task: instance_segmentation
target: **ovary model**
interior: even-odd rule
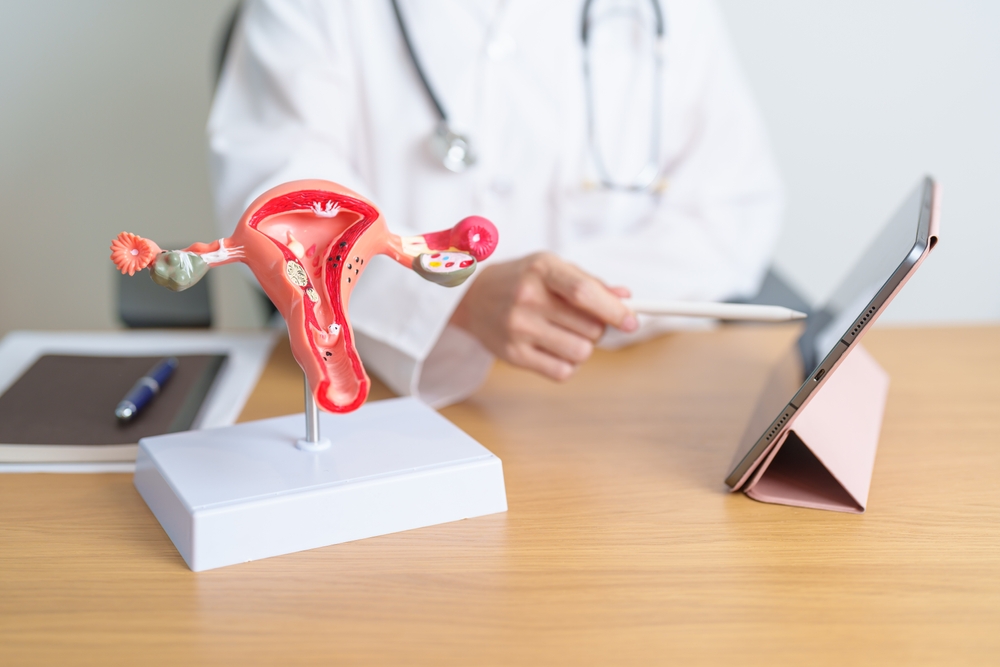
[[[430,281],[445,286],[458,286],[474,273],[477,263],[492,254],[499,238],[494,224],[482,217],[467,217],[449,230],[405,238],[390,233],[381,214],[372,203],[340,185],[328,181],[308,180],[286,183],[270,190],[255,200],[241,218],[232,236],[209,244],[197,243],[182,250],[164,251],[154,242],[123,231],[111,245],[111,258],[119,269],[131,275],[149,266],[153,281],[179,292],[199,281],[211,267],[236,262],[246,263],[287,322],[293,355],[304,371],[316,403],[326,411],[340,413],[355,411],[367,398],[370,382],[356,350],[347,310],[350,295],[374,254],[385,254]]]

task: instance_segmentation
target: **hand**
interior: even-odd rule
[[[492,265],[482,269],[452,316],[451,322],[476,336],[492,354],[512,364],[532,370],[558,381],[567,380],[590,355],[608,324],[630,333],[638,328],[638,321],[620,299],[631,296],[627,288],[609,288],[597,279],[550,253],[537,253],[521,259]]]

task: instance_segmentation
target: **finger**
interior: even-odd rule
[[[594,345],[593,341],[547,321],[542,321],[534,330],[531,337],[527,339],[533,346],[551,355],[574,365],[580,364],[587,360],[593,353]]]
[[[543,314],[551,323],[594,342],[595,342],[604,334],[605,324],[596,318],[572,306],[560,297],[552,294],[550,303],[545,307]]]
[[[614,326],[625,331],[633,331],[639,326],[635,317],[622,301],[598,280],[572,265],[561,261],[550,262],[543,276],[546,286],[564,299],[571,305],[593,316],[603,322]]]
[[[608,287],[609,291],[610,291],[618,297],[622,299],[627,299],[632,297],[632,293],[630,289],[626,287],[622,286],[615,286],[611,287]]]
[[[508,355],[507,360],[515,365],[538,373],[556,381],[564,381],[573,375],[576,369],[574,365],[565,360],[552,355],[529,344],[523,344],[518,346]]]

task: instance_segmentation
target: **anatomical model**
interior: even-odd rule
[[[499,238],[494,224],[482,217],[467,217],[451,229],[407,238],[390,233],[382,216],[371,202],[343,187],[328,181],[306,180],[281,184],[258,197],[244,213],[232,236],[209,244],[197,243],[182,250],[162,251],[155,242],[123,231],[111,245],[111,258],[119,269],[131,275],[149,266],[153,281],[178,292],[201,280],[209,268],[233,262],[244,262],[287,322],[293,355],[304,371],[313,399],[325,411],[340,413],[355,411],[367,398],[370,382],[355,348],[347,307],[351,293],[374,254],[385,254],[430,281],[445,286],[458,286],[474,273],[477,263],[492,254]]]

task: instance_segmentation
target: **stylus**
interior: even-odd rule
[[[651,315],[677,316],[711,318],[725,320],[745,320],[774,322],[796,320],[807,318],[806,313],[779,306],[765,305],[707,302],[661,301],[634,299],[626,299],[622,302],[634,312]]]

